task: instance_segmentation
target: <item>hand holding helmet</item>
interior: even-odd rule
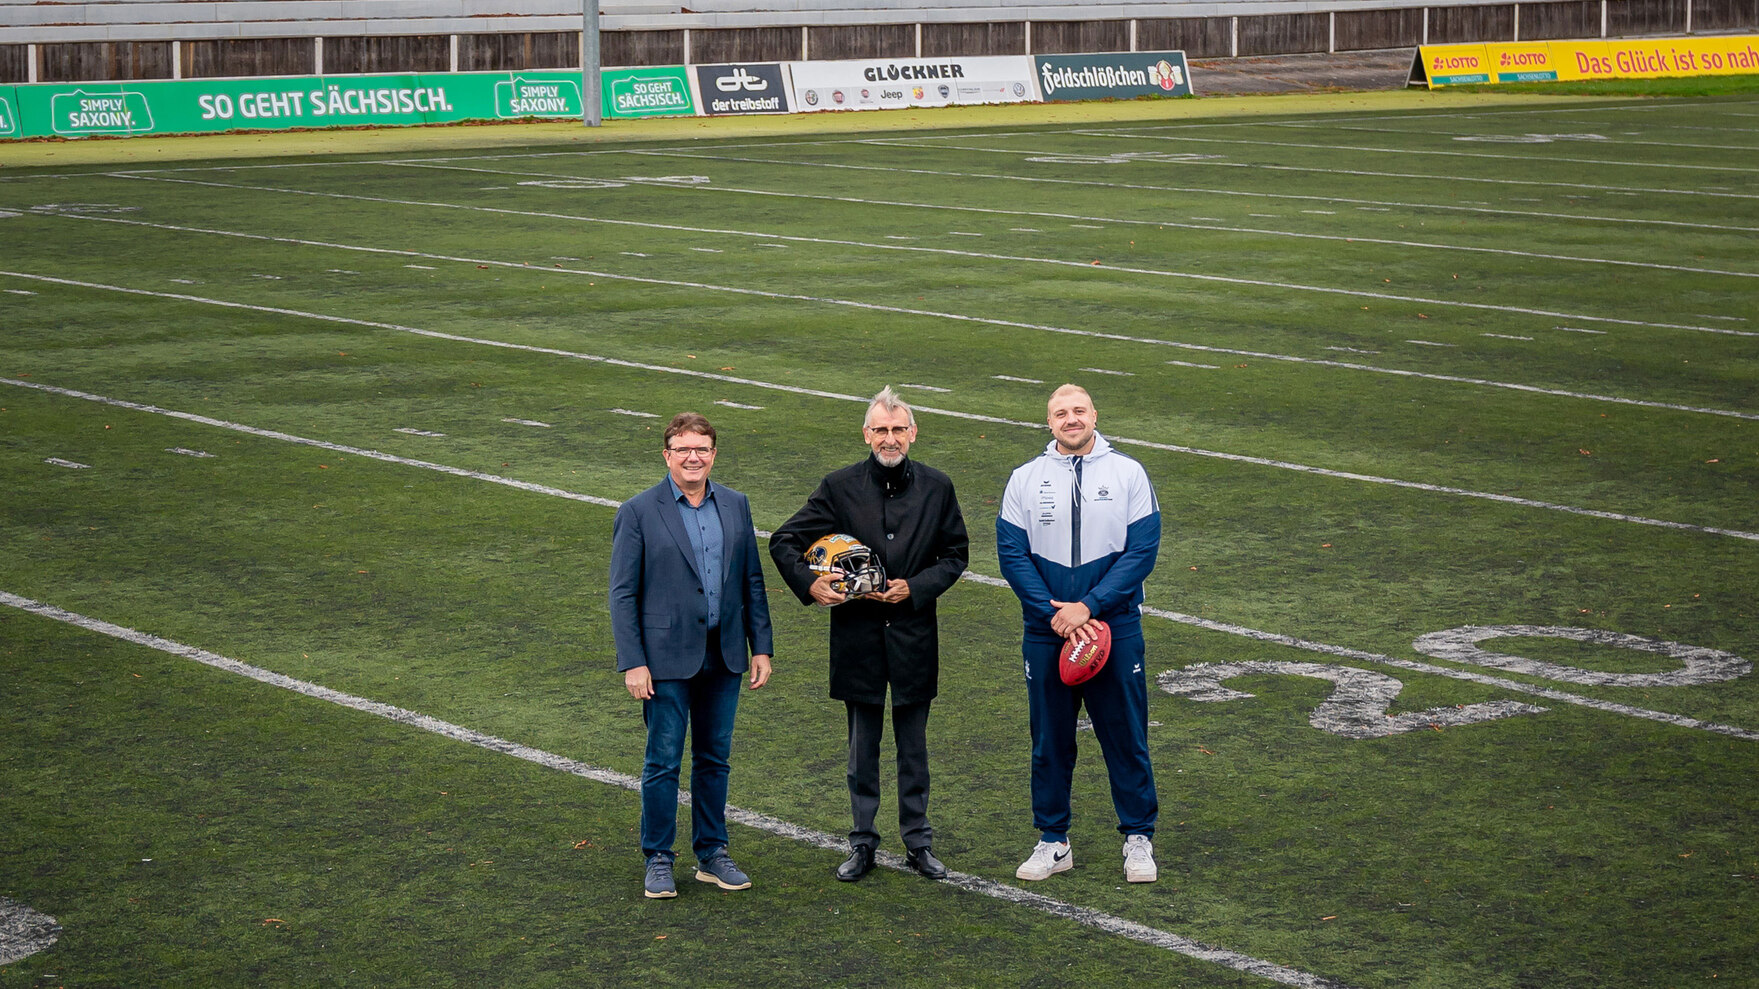
[[[810,571],[820,575],[820,582],[826,584],[829,590],[848,599],[885,591],[888,585],[883,566],[874,552],[850,535],[834,533],[819,538],[804,553]],[[820,603],[842,603],[824,601]]]

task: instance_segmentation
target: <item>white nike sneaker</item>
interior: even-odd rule
[[[1153,855],[1151,840],[1145,835],[1135,834],[1127,837],[1123,847],[1123,853],[1126,881],[1133,883],[1142,883],[1155,882],[1158,877],[1158,870]]]
[[[1031,856],[1019,866],[1016,872],[1017,878],[1032,881],[1043,880],[1056,873],[1068,870],[1073,866],[1072,851],[1068,842],[1049,842],[1040,840],[1036,845]]]

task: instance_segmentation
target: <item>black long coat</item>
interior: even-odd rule
[[[935,600],[958,581],[968,565],[968,537],[952,483],[944,473],[906,458],[903,471],[890,471],[871,458],[827,475],[803,507],[770,537],[770,552],[782,578],[804,604],[813,604],[809,589],[816,577],[804,560],[805,550],[820,537],[836,532],[851,535],[877,553],[889,579],[906,579],[911,597],[897,605],[859,599],[832,608],[830,627],[830,697],[867,704],[885,703],[888,684],[893,705],[930,701],[938,690],[938,641]]]

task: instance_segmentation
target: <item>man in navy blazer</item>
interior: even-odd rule
[[[609,602],[618,667],[632,696],[642,701],[647,740],[642,782],[641,842],[646,862],[645,895],[651,899],[677,896],[672,867],[681,758],[686,730],[692,738],[692,845],[699,862],[695,878],[731,890],[749,888],[750,880],[728,856],[725,814],[730,747],[742,676],[748,669],[751,689],[762,688],[771,675],[772,633],[749,499],[735,490],[708,482],[716,451],[716,431],[704,416],[684,412],[673,418],[662,436],[669,477],[619,507],[613,525]]]

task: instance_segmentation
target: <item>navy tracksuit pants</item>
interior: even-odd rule
[[[1134,635],[1114,637],[1108,662],[1097,676],[1076,688],[1065,685],[1058,674],[1058,663],[1063,641],[1026,638],[1023,643],[1032,742],[1031,787],[1035,824],[1045,841],[1066,841],[1071,816],[1070,799],[1073,772],[1077,757],[1076,720],[1084,704],[1107,766],[1119,833],[1153,836],[1158,816],[1158,800],[1147,743],[1147,691],[1144,640],[1138,629]]]

